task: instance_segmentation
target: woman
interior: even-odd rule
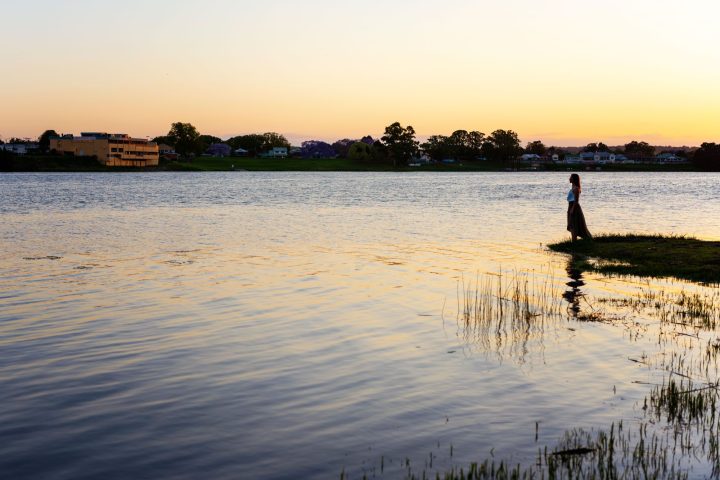
[[[578,174],[572,173],[569,179],[572,187],[567,196],[568,203],[567,222],[567,230],[571,233],[573,243],[579,237],[586,239],[593,238],[587,228],[583,212],[580,206],[579,201],[581,190],[580,178]]]

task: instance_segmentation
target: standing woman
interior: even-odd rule
[[[579,174],[573,173],[569,179],[572,187],[567,196],[568,203],[567,222],[567,230],[572,234],[572,241],[576,241],[578,237],[585,239],[593,238],[587,228],[583,212],[579,203],[579,199],[581,192],[581,186]]]

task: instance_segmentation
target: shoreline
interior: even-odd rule
[[[342,158],[328,159],[315,159],[287,158],[283,159],[238,157],[197,157],[189,161],[164,163],[156,167],[108,167],[100,164],[92,158],[80,158],[45,155],[43,156],[24,156],[10,157],[0,161],[0,172],[6,173],[13,172],[40,173],[63,172],[143,172],[266,171],[350,172],[554,172],[578,171],[585,172],[703,172],[691,164],[668,165],[664,164],[608,164],[596,166],[592,165],[545,165],[535,168],[528,166],[509,167],[497,162],[460,162],[448,164],[442,163],[419,166],[394,167],[390,165],[371,163],[363,163]]]

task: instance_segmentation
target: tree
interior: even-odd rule
[[[241,148],[248,151],[251,156],[256,156],[263,152],[263,147],[265,140],[264,136],[261,134],[249,134],[234,137],[227,140],[227,143],[235,150]]]
[[[317,140],[311,140],[309,141],[302,142],[301,147],[301,154],[303,158],[331,158],[336,155],[335,151],[331,145],[325,142]]]
[[[345,139],[339,140],[333,143],[332,147],[337,156],[341,158],[346,158],[348,155],[350,147],[358,140],[352,140],[347,138]]]
[[[602,142],[597,142],[599,143],[589,143],[585,148],[584,146],[583,152],[592,152],[592,153],[609,151],[609,147],[607,145]]]
[[[351,145],[349,149],[347,157],[351,160],[357,162],[361,162],[366,163],[373,159],[373,147],[364,142],[360,141]]]
[[[200,135],[195,127],[189,123],[176,122],[172,124],[171,128],[167,135],[167,136],[172,142],[177,153],[181,155],[187,155],[199,153],[201,152]]]
[[[283,135],[273,132],[268,132],[263,134],[263,143],[262,147],[263,151],[271,150],[273,148],[280,147],[284,147],[290,149],[291,145],[287,139]]]
[[[544,144],[540,140],[536,140],[528,143],[525,150],[526,153],[533,154],[541,156],[545,155],[547,153],[547,149]]]
[[[704,142],[706,143],[702,143],[701,147],[694,152],[692,160],[697,167],[703,170],[709,170],[716,171],[720,170],[720,144]]]
[[[47,130],[42,133],[38,139],[39,147],[42,152],[48,152],[50,144],[50,139],[59,136],[55,130]]]
[[[631,141],[631,142],[625,145],[625,154],[630,158],[636,158],[634,159],[653,157],[655,152],[655,148],[646,142]]]
[[[449,151],[447,142],[449,137],[441,135],[434,135],[429,137],[421,146],[422,150],[432,158],[436,160],[441,160],[447,157]]]
[[[385,134],[381,139],[382,143],[386,146],[394,167],[407,163],[417,151],[419,143],[415,139],[415,132],[412,126],[404,127],[398,122],[396,122],[385,128]]]
[[[223,143],[221,138],[210,135],[203,134],[198,137],[198,142],[199,146],[198,148],[201,153],[205,153],[211,145],[216,144]]]
[[[518,134],[511,130],[504,130],[500,129],[495,131],[489,136],[486,148],[490,156],[495,159],[501,161],[505,164],[516,163],[517,156],[521,154],[522,150],[519,139]]]
[[[164,136],[159,136],[152,139],[151,141],[159,145],[162,144],[168,145],[174,147],[174,140],[166,135]]]

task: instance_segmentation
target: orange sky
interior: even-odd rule
[[[534,0],[482,1],[457,0],[332,1],[242,0],[123,2],[121,8],[109,2],[36,0],[3,6],[2,53],[0,84],[0,136],[37,137],[45,128],[73,134],[88,130],[122,132],[141,137],[165,134],[173,121],[192,122],[201,132],[222,136],[277,130],[295,141],[380,135],[385,126],[395,121],[414,126],[419,135],[448,134],[457,128],[488,133],[499,128],[516,130],[524,141],[540,139],[548,144],[573,145],[597,141],[619,145],[635,138],[657,144],[696,145],[703,141],[720,141],[720,31],[715,24],[720,15],[720,3],[711,1],[671,2],[662,0],[604,1]]]

